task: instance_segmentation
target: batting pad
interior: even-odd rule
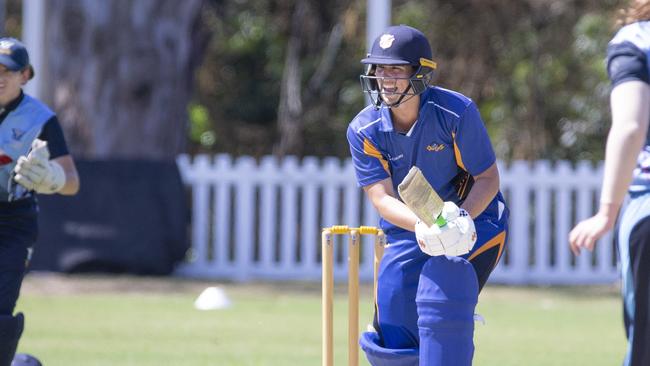
[[[420,365],[435,366],[471,366],[474,352],[473,336],[474,330],[474,312],[478,299],[478,280],[473,266],[466,260],[460,257],[437,256],[429,259],[421,271],[416,299],[418,315],[418,326],[420,341]]]
[[[418,349],[414,348],[410,349],[393,349],[385,348],[379,344],[380,342],[378,334],[375,332],[364,332],[361,337],[359,342],[362,349],[364,351],[369,362],[373,366],[418,366],[419,364]]]
[[[406,176],[398,186],[398,193],[403,201],[418,217],[418,218],[428,226],[435,224],[443,209],[444,202],[426,179],[418,167],[413,166]]]

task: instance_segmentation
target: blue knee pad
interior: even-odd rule
[[[418,315],[418,326],[420,341],[420,365],[435,366],[467,366],[471,365],[474,351],[473,337],[474,327],[474,312],[478,299],[478,280],[473,266],[465,258],[438,256],[430,258],[424,266],[420,275],[416,300]]]
[[[379,343],[379,335],[375,332],[364,332],[361,337],[359,342],[362,349],[364,351],[369,362],[373,366],[418,366],[418,349],[414,348],[410,349],[390,349],[382,347]]]

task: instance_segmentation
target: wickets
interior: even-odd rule
[[[348,278],[348,366],[358,366],[359,352],[358,340],[359,332],[359,258],[360,234],[375,235],[374,254],[374,280],[373,285],[375,302],[377,295],[377,280],[379,264],[386,244],[386,239],[382,230],[374,227],[363,226],[356,228],[340,225],[322,229],[322,355],[322,366],[333,366],[333,259],[334,235],[349,235]]]

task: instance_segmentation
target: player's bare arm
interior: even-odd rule
[[[483,212],[494,198],[498,192],[500,182],[498,169],[496,163],[494,163],[481,174],[474,176],[475,182],[467,197],[461,207],[467,211],[473,219],[475,218]]]
[[[390,178],[388,178],[364,187],[364,190],[372,203],[382,217],[392,223],[406,230],[413,231],[418,218],[404,203],[397,199]]]
[[[644,101],[650,100],[650,87],[647,83],[639,81],[629,81],[617,85],[611,92],[612,124],[607,141],[603,185],[601,194],[599,211],[593,216],[579,223],[569,234],[569,243],[574,254],[579,255],[581,248],[593,250],[596,242],[606,233],[614,227],[618,213],[628,188],[632,180],[632,175],[636,162],[636,157],[644,144],[650,117],[650,105]]]
[[[632,172],[634,168],[637,156],[645,141],[645,134],[648,128],[650,116],[650,105],[646,102],[650,97],[650,85],[640,81],[630,81],[617,85],[611,92],[612,120],[612,126],[608,138],[606,150],[606,160],[602,193],[600,201],[605,204],[612,204],[620,206],[626,194],[632,178]]]

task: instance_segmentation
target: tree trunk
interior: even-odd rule
[[[333,25],[329,33],[325,47],[318,50],[320,54],[320,60],[314,71],[312,76],[303,89],[302,80],[301,53],[305,44],[314,36],[314,27],[310,28],[307,22],[314,17],[310,12],[315,4],[303,0],[297,2],[292,16],[292,20],[283,73],[278,111],[278,122],[279,137],[278,142],[274,147],[274,154],[279,156],[290,155],[302,155],[304,148],[304,115],[309,112],[314,103],[318,103],[322,88],[333,69],[343,40],[343,26],[341,18]]]
[[[77,156],[89,158],[169,159],[184,151],[188,121],[187,108],[193,84],[193,72],[203,52],[205,40],[198,37],[202,0],[115,0],[109,1],[49,0],[48,5],[45,45],[48,63],[45,70],[37,70],[43,77],[46,102],[57,112],[66,134],[71,152]]]
[[[303,111],[301,91],[301,74],[300,55],[302,40],[303,24],[306,20],[305,14],[308,6],[306,1],[297,1],[292,19],[289,41],[288,41],[282,80],[278,116],[279,141],[274,148],[274,154],[281,156],[288,154],[300,154],[302,151],[302,134],[303,128],[301,119]]]

